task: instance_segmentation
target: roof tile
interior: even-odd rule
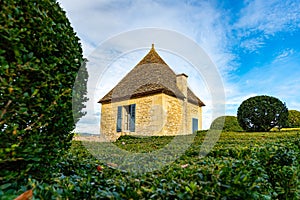
[[[182,99],[184,98],[184,96],[177,86],[176,81],[176,75],[174,72],[165,62],[159,55],[154,48],[154,44],[148,54],[109,92],[101,99],[100,99],[99,103],[105,103],[116,102],[122,100],[135,98],[145,96],[150,94],[159,93],[164,93]],[[187,97],[188,95],[188,101],[192,103],[200,106],[204,106],[204,104],[188,87]]]

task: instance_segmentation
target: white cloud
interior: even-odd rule
[[[237,16],[239,19],[233,19],[229,12],[219,7],[216,1],[197,1],[193,2],[187,1],[154,1],[142,0],[138,1],[104,0],[58,0],[67,12],[68,17],[81,40],[85,56],[90,60],[89,72],[91,77],[97,73],[97,62],[105,62],[107,58],[103,57],[91,57],[91,53],[97,48],[98,44],[120,33],[140,28],[154,27],[176,31],[190,38],[202,47],[217,67],[222,77],[225,86],[227,113],[234,115],[239,104],[244,99],[259,92],[277,94],[276,89],[270,91],[274,82],[283,86],[277,90],[288,90],[284,86],[292,87],[289,91],[297,92],[292,79],[297,79],[297,72],[290,75],[290,83],[287,77],[280,77],[280,71],[286,70],[279,63],[283,60],[292,66],[285,65],[285,67],[294,68],[298,67],[289,58],[296,55],[296,51],[292,49],[285,49],[274,56],[274,62],[268,66],[253,69],[242,78],[232,74],[239,66],[237,62],[239,51],[246,53],[256,51],[266,45],[268,38],[279,32],[291,32],[300,27],[300,4],[293,0],[283,1],[278,0],[270,1],[259,0],[247,1]],[[142,57],[141,53],[121,58],[111,66],[103,78],[102,82],[95,86],[98,80],[94,80],[89,83],[89,90],[96,90],[96,95],[92,97],[96,100],[106,94]],[[190,85],[197,94],[208,105],[205,109],[208,117],[211,108],[208,102],[210,101],[209,92],[215,91],[203,91],[197,86],[202,85],[197,82],[197,77],[189,76]],[[95,119],[94,114],[100,111],[100,105],[94,102],[87,107],[91,116],[87,116],[90,120]],[[123,42],[132,43],[138,43],[140,38],[136,38]],[[153,41],[149,41],[149,45],[144,43],[142,47],[148,47]],[[177,67],[170,61],[170,67]],[[207,127],[211,122],[205,122]],[[86,123],[81,123],[86,129]],[[112,57],[114,52],[110,52]],[[291,102],[295,102],[292,97]],[[144,35],[149,38],[152,36]]]
[[[226,115],[230,115],[235,116],[237,115],[237,110],[239,106],[243,101],[249,99],[247,98],[253,97],[258,95],[257,93],[245,92],[243,93],[237,93],[232,96],[228,97],[226,101]]]
[[[289,109],[299,109],[299,104],[295,103],[299,101],[300,81],[299,60],[299,53],[297,53],[292,50],[285,50],[278,53],[278,56],[275,56],[273,61],[263,66],[257,67],[252,69],[247,73],[242,76],[237,83],[239,87],[236,92],[236,95],[232,95],[227,102],[227,105],[232,105],[232,107],[241,103],[243,98],[248,96],[263,95],[267,95],[274,96],[278,98],[284,102],[293,102],[287,104]]]
[[[242,76],[237,76],[233,77],[234,85],[230,82],[225,83],[227,88],[226,92],[227,96],[226,109],[228,114],[235,114],[239,104],[248,97],[258,95],[268,95],[275,96],[286,102],[294,102],[289,104],[287,104],[295,107],[299,106],[295,102],[297,102],[299,90],[299,82],[298,80],[300,76],[299,71],[299,59],[296,58],[298,54],[296,50],[292,48],[285,48],[271,57],[261,58],[265,62],[259,67],[254,67]],[[276,1],[252,0],[245,2],[244,7],[240,11],[238,18],[232,27],[233,30],[232,35],[231,42],[237,41],[238,46],[235,52],[241,51],[244,53],[258,52],[261,48],[267,46],[272,38],[277,37],[279,33],[292,33],[299,29],[300,19],[300,4],[295,1]]]
[[[182,1],[172,2],[168,2],[148,1],[144,0],[138,1],[102,1],[90,0],[86,1],[72,0],[65,0],[60,3],[65,9],[71,22],[79,36],[83,45],[84,50],[84,54],[90,61],[89,71],[90,75],[95,75],[97,68],[93,65],[94,59],[100,60],[106,58],[90,58],[89,54],[96,48],[98,44],[119,33],[139,28],[154,27],[173,30],[192,38],[204,49],[218,67],[222,74],[226,75],[229,70],[234,69],[230,63],[235,57],[227,50],[226,19],[213,3],[206,1],[195,3],[187,3]],[[129,71],[135,64],[123,66],[115,64],[110,72],[103,77],[106,79],[105,83],[101,83],[101,88],[96,89],[96,94],[101,97],[111,89],[124,74],[124,71]],[[87,108],[89,116],[98,111],[99,105],[88,103]],[[95,81],[89,81],[88,86],[90,91],[95,89]],[[193,88],[197,88],[196,81],[191,80]],[[209,108],[209,98],[204,98]],[[200,98],[205,95],[202,90]],[[86,117],[92,120],[91,116]],[[79,124],[84,123],[83,119]],[[136,41],[127,41],[131,43]],[[92,99],[97,97],[89,97]]]
[[[259,37],[257,38],[252,38],[246,39],[242,41],[241,42],[240,47],[244,49],[247,53],[247,51],[250,52],[254,52],[258,49],[264,46],[265,43],[263,38]]]
[[[72,24],[82,40],[82,44],[89,49],[84,48],[85,55],[91,52],[90,49],[97,46],[101,42],[117,34],[127,31],[139,28],[152,27],[174,30],[191,38],[197,42],[206,51],[222,72],[226,72],[229,67],[231,70],[230,62],[234,59],[234,55],[227,50],[228,44],[227,35],[228,19],[222,14],[222,10],[217,9],[214,3],[207,1],[203,1],[196,3],[190,3],[182,1],[171,2],[165,1],[164,2],[143,0],[137,1],[106,1],[90,0],[86,1],[72,0],[60,0],[61,4],[65,9]]]
[[[286,49],[285,49],[277,54],[277,55],[273,62],[276,63],[274,62],[279,62],[284,60],[285,59],[289,59],[291,55],[292,56],[295,52],[295,50],[293,49],[288,48]]]
[[[284,1],[278,0],[269,1],[267,0],[253,0],[248,2],[244,9],[240,11],[241,17],[237,23],[236,27],[241,29],[248,30],[245,32],[255,32],[260,31],[268,35],[272,35],[280,31],[294,31],[298,26],[300,22],[300,6],[299,2],[291,0]]]
[[[275,0],[271,1],[267,0],[255,0],[251,1],[247,1],[245,6],[240,12],[240,17],[234,25],[234,27],[238,32],[238,37],[242,38],[247,40],[242,42],[242,47],[253,51],[261,47],[265,40],[279,32],[292,32],[299,28],[300,22],[300,5],[298,1],[288,0],[287,1]],[[258,39],[253,39],[253,37],[257,38]],[[260,35],[259,37],[256,36]]]

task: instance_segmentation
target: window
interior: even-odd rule
[[[135,109],[136,105],[134,104],[130,104],[132,105],[122,106],[118,106],[117,115],[117,132],[127,131],[134,132],[135,130]]]

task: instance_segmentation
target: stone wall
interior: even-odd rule
[[[114,102],[110,104],[102,104],[101,113],[101,127],[100,132],[109,140],[115,140],[122,135],[151,135],[151,133],[155,133],[159,132],[160,123],[164,120],[161,119],[164,117],[162,110],[162,94],[157,94],[155,95],[150,95],[145,97],[117,102]],[[124,128],[122,127],[122,132],[116,132],[117,116],[117,110],[118,106],[126,106],[132,104],[136,104],[135,128],[135,132],[124,131]],[[122,126],[125,124],[122,121]]]
[[[188,110],[187,115],[187,128],[188,134],[191,134],[192,132],[192,118],[194,118],[198,119],[198,130],[202,130],[202,107],[200,107],[194,104],[188,103],[187,110]]]
[[[100,132],[101,137],[104,137],[106,141],[116,140],[117,138],[121,136],[121,133],[117,133],[116,130],[116,124],[117,108],[112,104],[102,104],[101,113]]]
[[[167,135],[177,135],[188,134],[192,133],[192,117],[197,118],[199,123],[198,125],[199,129],[202,127],[201,108],[197,106],[183,101],[174,97],[161,93],[160,94],[150,95],[145,97],[123,101],[111,103],[112,104],[102,104],[101,115],[101,134],[109,141],[113,141],[122,135],[132,135],[147,136],[154,135],[158,136]],[[135,132],[124,131],[123,127],[121,132],[116,132],[117,116],[117,110],[118,106],[124,106],[136,103],[135,130]],[[184,120],[183,105],[185,102],[187,105],[187,111],[186,115],[187,120],[184,124]],[[186,123],[186,128],[182,127]]]
[[[165,125],[160,135],[181,135],[183,127],[182,128],[183,121],[182,110],[183,112],[182,105],[182,100],[172,97],[168,95],[163,94],[163,107],[167,114]]]

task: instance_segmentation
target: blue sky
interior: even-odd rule
[[[207,54],[219,70],[224,85],[226,98],[226,115],[235,115],[238,107],[243,100],[256,95],[269,95],[274,96],[285,102],[288,108],[300,110],[300,0],[289,0],[285,1],[279,0],[211,1],[141,0],[137,1],[105,0],[59,0],[71,23],[81,40],[84,52],[84,56],[88,58],[97,47],[106,40],[121,33],[135,29],[152,27],[176,31],[196,42]],[[98,87],[102,90],[98,92],[99,98],[114,86],[148,51],[143,50],[132,54],[128,57],[120,60],[110,67],[112,77],[106,76],[106,83]],[[191,79],[190,86],[201,99],[209,105],[204,110],[204,128],[208,128],[211,121],[209,117],[210,101],[208,91],[201,93],[198,86],[203,83],[197,83]],[[93,110],[88,110],[88,115],[78,123],[77,130],[87,130],[93,125],[99,123],[99,107],[94,106]],[[169,65],[173,64],[172,57],[159,52]]]

